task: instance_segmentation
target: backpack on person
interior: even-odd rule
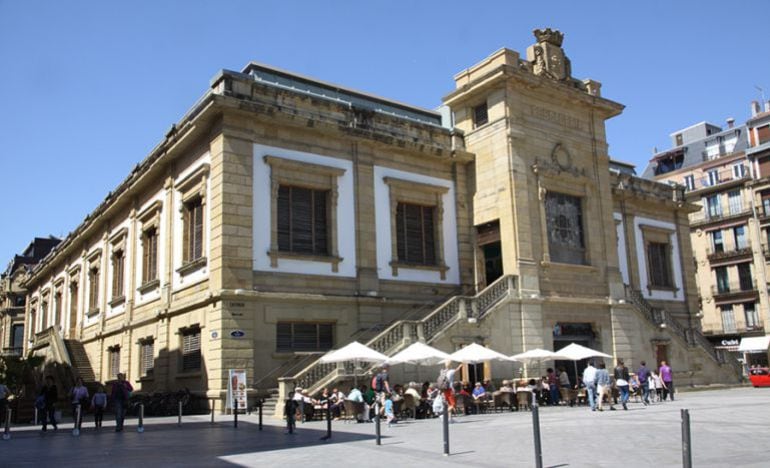
[[[450,383],[448,375],[447,369],[442,369],[437,379],[437,388],[441,390],[450,390]]]
[[[371,387],[374,391],[378,392],[382,392],[383,390],[383,379],[381,375],[382,374],[376,374],[372,379],[371,383]]]

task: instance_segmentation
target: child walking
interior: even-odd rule
[[[95,423],[95,427],[98,429],[102,427],[103,416],[107,405],[107,396],[103,385],[99,385],[97,389],[92,398],[91,406],[94,411]]]

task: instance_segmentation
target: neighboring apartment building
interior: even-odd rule
[[[690,215],[691,236],[700,300],[702,330],[717,348],[736,353],[736,357],[743,357],[738,351],[742,337],[763,336],[770,317],[770,306],[767,287],[767,224],[762,209],[761,167],[758,161],[756,129],[749,125],[734,125],[733,119],[728,119],[726,129],[704,122],[671,134],[673,148],[654,155],[644,174],[646,178],[680,184],[686,188],[686,200],[701,207],[698,211]],[[766,364],[766,354],[755,356]]]
[[[24,327],[27,292],[22,285],[26,280],[31,269],[59,243],[60,239],[51,236],[47,238],[35,238],[20,255],[15,255],[8,265],[6,269],[0,276],[0,352],[4,355],[10,355],[21,356],[25,345],[24,341],[25,337]]]
[[[680,382],[735,381],[734,367],[721,362],[691,323],[697,308],[686,215],[693,209],[675,188],[635,177],[631,167],[609,160],[603,121],[619,114],[624,106],[601,97],[599,82],[572,79],[560,32],[538,31],[525,59],[505,48],[454,77],[458,88],[446,97],[440,112],[428,111],[254,63],[239,72],[221,71],[212,81],[210,89],[157,147],[31,275],[28,313],[32,349],[53,359],[66,359],[79,343],[89,358],[72,367],[91,366],[97,380],[108,380],[121,370],[143,391],[186,388],[224,399],[228,369],[244,368],[255,387],[279,387],[283,396],[297,383],[313,391],[336,380],[362,376],[370,369],[316,362],[319,354],[357,339],[389,354],[418,339],[450,352],[475,341],[509,354],[537,347],[558,348],[575,341],[632,361],[673,360]],[[462,378],[509,377],[518,364],[490,363],[464,367]],[[394,378],[415,379],[414,369],[402,368]]]

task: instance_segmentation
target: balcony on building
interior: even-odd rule
[[[745,299],[758,297],[759,295],[756,282],[754,279],[747,279],[737,282],[732,282],[725,284],[711,285],[711,293],[716,304],[721,304],[739,301]]]
[[[721,249],[717,249],[713,246],[709,246],[707,249],[707,257],[710,263],[729,263],[733,261],[738,261],[752,258],[751,257],[753,252],[751,246],[731,247],[725,247]]]
[[[23,353],[23,347],[5,347],[0,350],[0,356],[6,357],[13,356],[17,357],[21,357]]]
[[[752,208],[749,203],[743,202],[742,203],[725,207],[721,207],[717,210],[710,210],[709,207],[704,207],[701,211],[690,214],[690,221],[691,227],[698,227],[721,222],[728,221],[750,216],[752,212]]]

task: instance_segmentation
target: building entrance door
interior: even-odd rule
[[[502,250],[500,235],[499,221],[493,221],[476,227],[477,233],[477,242],[480,253],[483,258],[483,265],[484,277],[481,282],[481,287],[487,286],[503,275]]]

